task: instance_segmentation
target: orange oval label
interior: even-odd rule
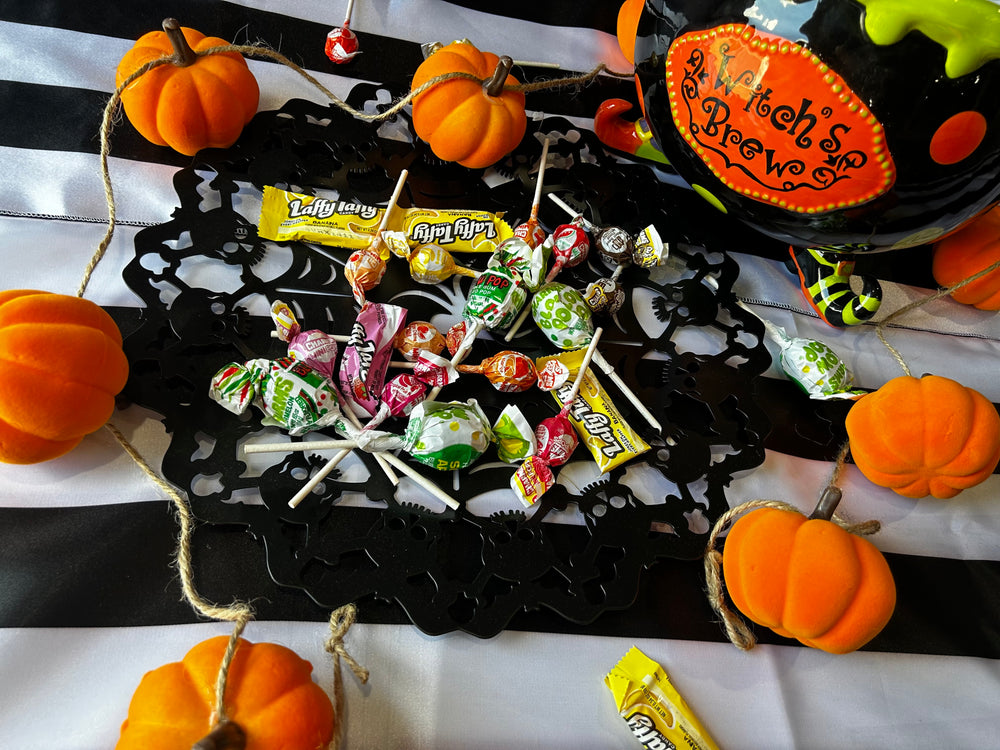
[[[840,77],[807,48],[748,26],[733,24],[677,37],[669,49],[666,65],[666,79],[673,122],[688,144],[726,186],[751,198],[800,213],[820,213],[862,204],[885,193],[894,183],[897,171],[885,142],[883,126]]]

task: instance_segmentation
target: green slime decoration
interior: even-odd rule
[[[864,23],[867,34],[876,45],[889,45],[899,42],[911,31],[919,31],[946,49],[947,53],[945,71],[949,78],[957,78],[973,72],[988,61],[1000,58],[1000,6],[988,0],[858,0],[866,9]]]

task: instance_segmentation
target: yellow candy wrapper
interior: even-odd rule
[[[648,750],[720,750],[671,682],[665,670],[636,647],[632,647],[605,678],[605,683],[611,692],[620,715],[625,720],[636,739]]]
[[[279,242],[303,241],[352,249],[368,247],[378,230],[385,209],[356,202],[300,194],[265,185],[257,234],[262,238]],[[513,236],[513,231],[500,215],[477,210],[405,208],[393,211],[386,231],[401,234],[410,246],[433,243],[445,248],[450,252],[493,252],[503,240]]]
[[[567,416],[573,424],[583,443],[591,453],[601,472],[605,473],[627,461],[649,450],[650,446],[625,421],[607,393],[592,371],[588,369],[576,398]],[[558,404],[563,405],[573,388],[573,382],[586,354],[586,348],[582,348],[536,359],[536,368],[540,373],[549,361],[557,360],[567,366],[570,372],[569,379],[561,386],[550,392]]]

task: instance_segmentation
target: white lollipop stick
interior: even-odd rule
[[[531,311],[531,304],[529,300],[525,305],[523,310],[503,338],[507,342],[511,342]]]
[[[598,352],[596,352],[593,359],[595,364],[601,369],[603,373],[609,377],[640,413],[657,432],[662,433],[662,426],[631,389],[625,383],[618,374],[610,363]]]
[[[594,231],[600,228],[596,225],[589,221],[573,209],[554,193],[547,194],[550,199],[560,207],[570,216],[575,220],[579,219],[588,231]]]
[[[416,483],[450,508],[455,509],[459,508],[459,503],[435,484],[415,470],[392,453],[385,453],[385,459]]]
[[[376,247],[382,238],[382,234],[388,226],[389,219],[392,212],[396,208],[396,203],[400,195],[408,176],[408,170],[403,169],[400,174],[392,194],[383,213],[380,224],[373,237],[371,243],[371,247]]]
[[[350,336],[346,335],[330,335],[331,338],[338,342],[343,343],[348,343],[350,340]],[[271,331],[270,335],[272,339],[273,338],[280,338],[279,332],[275,331]]]
[[[294,508],[311,493],[314,488],[327,477],[339,463],[351,453],[351,448],[341,450],[331,459],[312,477],[303,486],[288,502],[289,508]]]
[[[565,413],[569,411],[578,394],[583,382],[586,373],[593,359],[597,353],[597,344],[603,332],[603,328],[597,327],[586,351],[571,390],[563,401],[564,406],[560,413]]]
[[[470,320],[467,324],[467,332],[461,344],[450,361],[452,366],[456,367],[463,362],[469,351],[476,336],[481,332],[484,327],[482,322]],[[428,393],[427,400],[434,401],[443,386],[436,386]]]
[[[318,451],[340,449],[355,449],[358,445],[357,440],[341,439],[331,439],[292,443],[288,442],[248,444],[243,446],[242,451],[243,455],[285,452],[295,452]]]
[[[348,27],[350,23],[355,0],[349,0],[347,5],[346,16],[343,26]]]
[[[549,148],[550,140],[547,136],[543,143],[543,148],[540,160],[538,175],[536,181],[535,189],[530,216],[528,223],[531,228],[538,224],[538,215],[540,204],[541,191],[546,167]]]

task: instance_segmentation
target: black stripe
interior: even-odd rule
[[[178,579],[171,565],[178,525],[165,501],[62,509],[0,509],[0,566],[6,573],[0,585],[0,627],[104,627],[176,624],[200,621],[182,600]],[[866,650],[1000,658],[1000,639],[996,638],[995,623],[1000,622],[1000,562],[966,561],[889,554],[887,558],[895,576],[898,592],[897,615]],[[706,601],[701,562],[663,560],[643,575],[635,604],[626,610],[606,612],[592,623],[578,626],[544,610],[516,615],[509,628],[515,630],[643,638],[664,638],[724,642],[724,635]],[[329,613],[301,592],[277,588],[267,576],[263,549],[242,529],[200,526],[193,536],[196,584],[204,597],[226,604],[234,597],[253,599],[260,620],[322,621]],[[370,597],[358,602],[362,623],[408,623],[401,608]],[[375,511],[339,508],[344,523],[367,527]],[[760,627],[757,631],[761,642],[796,645]],[[576,533],[568,526],[554,533]]]

